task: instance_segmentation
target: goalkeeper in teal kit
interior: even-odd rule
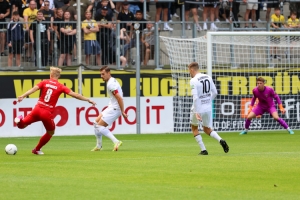
[[[276,93],[271,87],[265,86],[265,79],[261,77],[260,77],[255,81],[257,81],[257,85],[258,86],[253,89],[253,96],[250,107],[250,110],[245,123],[245,130],[240,133],[240,135],[248,134],[247,133],[251,124],[251,120],[257,116],[259,116],[265,113],[266,112],[270,114],[279,124],[287,130],[290,134],[294,134],[294,132],[289,128],[287,124],[283,119],[278,116],[278,113],[275,107],[275,104],[273,99],[275,99],[277,103],[279,106],[280,111],[284,114],[285,110],[282,105],[281,101],[279,97]],[[253,108],[256,99],[260,100],[259,101],[259,102],[255,108]]]

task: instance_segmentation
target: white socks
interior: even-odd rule
[[[111,139],[112,142],[115,143],[119,141],[120,140],[117,140],[115,136],[111,133],[107,127],[101,126],[96,127],[98,128],[94,128],[96,129],[102,134],[110,139]]]
[[[201,149],[201,151],[202,151],[206,150],[205,146],[203,142],[202,137],[201,135],[198,135],[194,137],[197,142],[199,145]]]
[[[217,132],[213,131],[210,133],[210,135],[213,139],[214,138],[220,142],[221,138],[222,139],[218,134]]]
[[[97,139],[97,143],[96,144],[97,148],[100,148],[98,149],[102,148],[102,135],[99,131],[98,128],[94,128],[95,135]]]

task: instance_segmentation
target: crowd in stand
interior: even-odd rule
[[[41,47],[41,65],[44,66],[51,64],[54,47],[54,38],[56,37],[58,41],[57,43],[60,53],[58,61],[58,66],[67,65],[71,65],[72,59],[76,61],[76,34],[77,8],[76,0],[11,0],[9,4],[6,0],[0,0],[0,29],[7,29],[7,33],[4,31],[0,33],[0,52],[1,56],[6,56],[4,50],[7,45],[9,47],[8,66],[14,66],[13,61],[15,57],[15,66],[21,66],[21,56],[22,52],[26,62],[33,62],[37,65],[35,57],[36,47],[36,33],[40,31]],[[95,64],[99,65],[116,64],[116,55],[120,56],[121,65],[125,67],[130,57],[130,49],[135,47],[137,38],[135,36],[133,27],[135,22],[139,22],[141,34],[139,39],[141,45],[140,52],[142,64],[147,65],[149,60],[154,59],[154,30],[153,23],[150,22],[149,9],[149,3],[147,3],[147,15],[143,17],[143,0],[132,2],[114,2],[111,0],[80,0],[81,3],[80,8],[81,29],[83,34],[85,57],[85,64],[90,65],[91,59],[95,57]],[[198,31],[207,30],[209,21],[210,26],[210,30],[218,30],[216,23],[222,20],[230,22],[229,9],[232,7],[234,26],[237,28],[241,27],[238,19],[240,2],[236,1],[231,2],[231,0],[221,2],[214,0],[205,0],[203,5],[190,3],[185,2],[185,21],[189,21],[191,15]],[[255,21],[260,21],[259,10],[261,9],[266,10],[266,20],[270,19],[271,7],[275,10],[271,17],[271,28],[277,28],[283,26],[291,28],[299,28],[299,22],[298,18],[300,13],[299,3],[290,3],[290,7],[291,15],[286,22],[280,11],[280,2],[276,3],[260,2],[263,0],[243,0],[247,7],[244,17],[245,22],[251,19],[252,27],[256,28]],[[173,31],[169,24],[173,17],[179,18],[181,15],[181,1],[167,2],[155,1],[156,7],[155,21],[163,21],[163,31]],[[199,22],[199,11],[202,11],[202,17],[203,25],[201,26]],[[117,48],[116,38],[120,38],[121,49]],[[121,21],[119,31],[116,30],[116,21]],[[191,29],[191,25],[187,22],[186,29]],[[4,23],[6,19],[10,20],[9,24]],[[245,28],[249,27],[247,22]],[[178,9],[180,14],[176,14]]]

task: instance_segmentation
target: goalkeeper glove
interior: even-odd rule
[[[283,115],[285,112],[286,112],[283,106],[281,105],[283,104],[279,104],[279,108]]]
[[[253,106],[250,105],[248,109],[248,116],[252,110]]]

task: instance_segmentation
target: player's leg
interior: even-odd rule
[[[23,129],[29,125],[35,122],[39,121],[39,119],[37,117],[37,113],[39,112],[38,107],[37,107],[33,109],[24,119],[22,115],[21,115],[15,118],[14,121],[17,125],[17,126],[19,129]]]
[[[114,144],[114,146],[113,151],[117,151],[120,146],[122,145],[122,141],[118,140],[110,131],[108,128],[108,125],[111,125],[117,118],[121,116],[121,111],[118,109],[111,108],[107,107],[102,113],[102,116],[98,124],[97,128],[99,132],[110,139]]]
[[[211,128],[212,126],[212,113],[211,111],[209,112],[201,113],[202,122],[203,130],[206,134],[217,140],[223,148],[224,152],[227,153],[229,152],[229,147],[224,139],[221,138],[216,131],[215,131]]]
[[[293,130],[291,130],[288,126],[288,125],[283,119],[279,117],[278,113],[275,107],[271,107],[269,112],[276,121],[285,129],[291,134],[294,134]]]
[[[94,125],[94,131],[96,139],[96,146],[90,151],[100,151],[102,148],[102,134],[98,129],[98,123],[100,122],[102,115],[102,113],[100,113],[100,114],[95,120],[93,123]]]
[[[190,120],[192,132],[196,141],[200,147],[201,151],[199,154],[200,155],[208,155],[208,153],[202,139],[202,137],[199,132],[198,129],[198,125],[199,123],[196,117],[195,113],[191,112],[190,115]]]
[[[40,139],[37,145],[36,146],[32,151],[32,153],[37,155],[41,155],[45,154],[41,151],[41,148],[47,144],[51,139],[55,132],[55,124],[52,115],[50,111],[44,109],[40,109],[39,117],[43,124],[46,130],[46,132]]]
[[[248,115],[245,122],[245,129],[239,134],[242,135],[247,134],[248,131],[251,124],[251,120],[257,116],[261,115],[265,112],[264,109],[263,109],[258,106],[256,106]]]

